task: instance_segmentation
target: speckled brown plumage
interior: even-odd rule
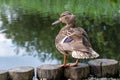
[[[53,25],[58,23],[61,22],[66,24],[59,32],[57,36],[56,35],[55,44],[57,49],[63,54],[65,55],[63,56],[70,55],[74,58],[80,59],[89,58],[95,58],[99,56],[99,54],[95,52],[92,48],[92,47],[88,38],[88,36],[86,32],[83,28],[79,27],[78,28],[75,24],[76,19],[75,15],[74,15],[71,13],[67,11],[65,12],[63,12],[60,17],[58,21],[54,22]]]

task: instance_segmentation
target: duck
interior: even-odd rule
[[[70,12],[68,11],[66,11],[61,14],[59,19],[52,23],[52,25],[55,25],[59,23],[64,23],[65,25],[65,26],[61,28],[61,29],[57,35],[55,39],[55,43],[56,47],[60,53],[62,53],[64,55],[63,64],[60,66],[68,66],[73,67],[78,65],[79,61],[79,59],[82,59],[95,58],[99,57],[99,54],[95,51],[93,49],[90,42],[87,32],[81,27],[77,27],[76,24],[76,16]],[[68,63],[67,65],[66,59],[67,61],[67,56],[69,55],[76,59],[75,63]]]

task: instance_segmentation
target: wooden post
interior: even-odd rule
[[[66,78],[74,80],[80,80],[86,78],[90,75],[89,72],[90,74],[89,69],[89,68],[88,64],[83,63],[79,63],[78,66],[74,67],[67,67],[65,68],[65,72],[64,73]]]
[[[119,73],[118,68],[119,63],[118,65],[118,61],[111,59],[94,59],[96,60],[92,60],[87,63],[90,65],[90,73],[96,77],[118,77]]]
[[[8,80],[32,80],[34,75],[34,68],[33,67],[25,66],[23,67],[19,67],[13,68],[9,70],[8,69],[10,79]]]
[[[42,65],[38,67],[37,68],[37,76],[39,80],[64,80],[64,73],[63,75],[64,71],[63,68],[58,65],[45,64],[47,65]]]
[[[0,73],[0,80],[8,80],[8,72],[4,70],[1,70]]]

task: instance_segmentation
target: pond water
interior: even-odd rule
[[[51,41],[49,41],[49,35],[50,37],[49,30],[50,26],[48,26],[48,28],[45,24],[49,22],[51,25],[50,21],[45,19],[50,19],[45,17],[44,17],[39,14],[34,13],[30,14],[27,14],[27,11],[23,10],[18,7],[13,9],[10,8],[13,6],[5,5],[4,6],[4,11],[0,16],[0,61],[1,67],[0,65],[0,70],[7,69],[9,69],[13,67],[22,66],[31,66],[36,67],[43,64],[60,64],[61,62],[62,61],[55,59],[57,58],[52,57],[51,52],[50,53],[46,50],[51,49],[51,46],[52,45],[53,47],[54,37],[52,42]],[[44,45],[44,41],[48,42]],[[49,43],[51,42],[51,44],[50,46],[48,43]],[[46,40],[47,35],[48,37]],[[18,9],[18,11],[15,10]],[[45,32],[45,37],[44,35]],[[49,47],[48,49],[46,48]],[[45,29],[45,25],[46,27]],[[43,47],[44,46],[46,47]]]
[[[38,59],[40,58],[37,56],[33,56],[38,52],[33,52],[32,54],[34,55],[28,55],[29,53],[31,54],[31,52],[28,53],[25,49],[25,48],[18,47],[17,45],[12,42],[12,39],[10,39],[6,38],[5,33],[0,33],[0,61],[1,67],[0,65],[0,70],[11,69],[9,68],[20,66],[31,66],[35,67],[39,66],[43,64],[47,64],[51,63],[52,64],[57,64],[61,62],[56,59],[52,59],[48,57],[50,57],[50,55],[47,55],[48,58],[44,59],[46,60],[42,59]],[[43,53],[43,55],[47,53],[41,52],[42,55]]]
[[[21,5],[16,1],[12,1],[12,3],[10,3],[2,2],[0,8],[0,42],[0,65],[1,63],[0,69],[7,69],[18,66],[31,66],[35,67],[40,65],[43,64],[61,64],[63,60],[63,55],[58,52],[55,47],[54,41],[57,34],[60,29],[65,24],[60,24],[55,26],[51,26],[51,23],[55,21],[59,16],[60,13],[54,13],[47,11],[45,13],[45,10],[41,11],[37,11],[35,7],[39,7],[35,4],[39,3],[37,1],[33,3],[28,3],[32,5],[33,6],[28,6],[31,8],[26,8],[27,4],[25,7],[25,2],[23,1]],[[113,17],[99,16],[98,18],[94,18],[91,14],[91,16],[85,14],[81,15],[80,16],[78,12],[75,12],[71,10],[77,17],[77,25],[79,25],[84,28],[87,32],[90,38],[91,43],[94,49],[100,54],[100,58],[110,58],[118,60],[120,60],[120,54],[119,56],[120,50],[120,27],[119,29],[120,23],[120,14],[117,14]],[[70,58],[69,57],[68,62],[74,62],[74,59]],[[49,7],[46,7],[46,10],[49,10]],[[85,62],[88,60],[81,60]],[[41,2],[45,3],[44,1]],[[63,10],[59,11],[62,12]],[[40,6],[39,9],[41,9]],[[13,3],[15,2],[16,4]]]

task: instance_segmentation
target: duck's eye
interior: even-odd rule
[[[62,17],[66,15],[61,15],[61,17]]]

